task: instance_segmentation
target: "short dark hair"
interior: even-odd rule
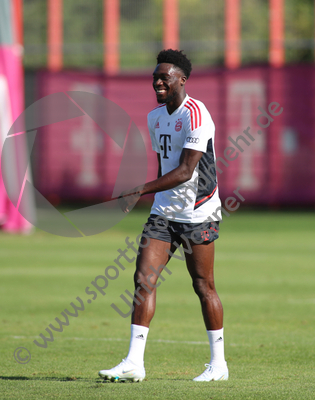
[[[164,63],[169,63],[174,65],[182,70],[187,78],[188,79],[192,70],[192,66],[190,61],[187,57],[183,52],[183,50],[175,50],[170,49],[166,50],[163,50],[158,54],[157,59],[157,64]]]

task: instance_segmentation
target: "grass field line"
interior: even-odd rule
[[[151,342],[160,343],[179,344],[200,345],[209,345],[209,341],[181,341],[171,340],[157,339],[153,339],[149,341]],[[129,339],[117,338],[88,338],[68,337],[64,337],[61,339],[68,340],[74,340],[95,341],[125,341],[129,342]],[[39,336],[11,336],[11,338],[16,339],[37,339],[41,337]]]
[[[149,342],[157,343],[174,344],[200,345],[204,345],[209,346],[209,342],[207,341],[179,341],[175,340],[157,339],[150,339]],[[117,338],[88,338],[68,337],[64,337],[61,339],[67,340],[90,341],[110,341],[125,342],[129,342],[129,339]],[[10,336],[11,338],[16,339],[37,339],[41,337],[39,336]],[[244,343],[240,344],[234,343],[229,343],[230,346],[235,347],[244,347],[252,346],[248,343]]]
[[[199,345],[205,345],[209,346],[209,342],[207,341],[179,341],[175,340],[157,339],[150,339],[149,342],[159,343],[172,344],[178,344]],[[129,342],[129,339],[117,338],[88,338],[68,337],[64,337],[61,339],[68,340],[89,341],[116,341]],[[11,338],[16,339],[37,339],[41,337],[39,336],[10,336]],[[233,347],[247,346],[251,345],[247,343],[242,344],[230,343],[229,345]]]
[[[303,305],[306,304],[315,304],[315,298],[310,298],[312,299],[288,299],[288,302],[292,304],[299,304]]]

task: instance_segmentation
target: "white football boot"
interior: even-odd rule
[[[113,382],[124,381],[141,382],[145,377],[145,369],[137,366],[131,362],[123,358],[122,362],[113,368],[108,370],[103,370],[99,371],[99,376],[106,380],[110,380]]]
[[[195,381],[211,381],[228,380],[229,374],[229,372],[227,366],[223,367],[218,367],[207,364],[204,365],[207,367],[206,369],[202,374],[192,380]]]

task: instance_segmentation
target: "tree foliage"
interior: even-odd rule
[[[163,28],[163,0],[120,0],[120,50],[121,66],[123,70],[148,68],[154,64],[156,53],[162,48]],[[185,50],[196,66],[205,67],[224,64],[224,1],[212,0],[179,0],[180,34],[180,48]],[[103,0],[63,0],[64,63],[65,67],[90,68],[101,68],[103,61]],[[314,33],[314,0],[285,0],[285,32],[286,62],[313,61]],[[242,64],[268,63],[269,19],[269,0],[241,0],[241,9]],[[25,66],[33,68],[46,66],[47,52],[47,0],[24,0],[24,20]]]

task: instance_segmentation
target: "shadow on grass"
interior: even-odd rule
[[[94,379],[88,379],[72,377],[36,377],[14,376],[0,376],[0,380],[14,380],[47,381],[53,381],[66,382],[73,381],[88,382],[92,382]],[[95,383],[97,386],[101,386],[104,384],[109,384],[113,385],[122,384],[140,384],[139,382],[123,381],[119,381],[115,382],[108,380],[104,380],[96,377]],[[150,379],[144,379],[142,383],[150,381],[167,381],[172,382],[176,381],[181,382],[189,382],[192,380],[187,378],[186,379],[180,378],[152,378]]]
[[[135,385],[138,384],[142,384],[146,382],[172,382],[176,381],[181,382],[192,382],[192,379],[188,378],[146,378],[141,382],[133,382],[129,380],[123,381],[115,381],[99,379],[96,380],[96,384],[128,384],[126,385],[131,384]]]
[[[67,382],[70,381],[87,381],[87,379],[72,377],[34,377],[16,376],[0,376],[0,380],[34,380],[53,381]]]

